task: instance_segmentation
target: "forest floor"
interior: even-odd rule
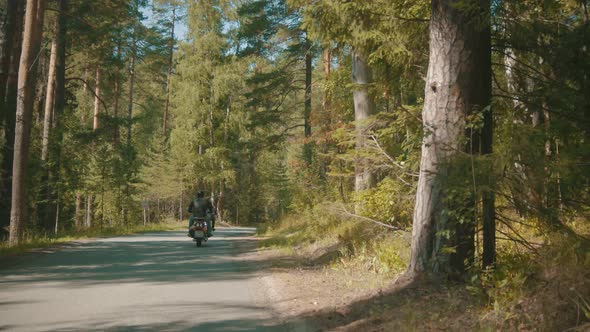
[[[482,290],[464,283],[453,283],[436,280],[413,280],[400,274],[392,278],[390,274],[380,274],[370,270],[346,265],[346,260],[331,260],[333,247],[317,249],[315,254],[305,255],[278,249],[260,248],[254,259],[264,263],[271,273],[266,273],[263,279],[267,286],[270,300],[285,321],[305,320],[308,326],[307,331],[530,331],[590,331],[590,319],[585,314],[590,307],[587,302],[589,273],[572,273],[558,268],[532,273],[521,281],[511,281],[497,288],[503,294],[494,299],[484,294]]]

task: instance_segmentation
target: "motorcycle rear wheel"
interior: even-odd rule
[[[196,247],[201,247],[202,245],[202,239],[198,238],[200,239],[196,239]]]

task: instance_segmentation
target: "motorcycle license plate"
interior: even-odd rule
[[[204,236],[204,232],[202,231],[196,231],[195,233],[195,237],[199,238],[203,238]]]

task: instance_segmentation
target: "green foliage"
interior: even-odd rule
[[[296,216],[292,215],[259,228],[259,233],[265,236],[260,245],[285,251],[303,260],[304,264],[317,264],[335,266],[340,266],[378,273],[393,275],[404,271],[409,257],[408,234],[404,232],[398,233],[383,233],[383,229],[365,221],[360,221],[340,216],[327,205],[319,205],[311,209],[300,210]]]
[[[391,225],[399,227],[406,228],[410,226],[412,221],[412,214],[415,194],[412,189],[402,185],[398,182],[391,178],[384,178],[376,187],[357,194],[355,200],[362,204],[361,214],[374,219],[384,221]]]

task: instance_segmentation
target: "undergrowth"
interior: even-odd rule
[[[335,267],[356,268],[383,274],[392,275],[402,272],[406,268],[409,257],[409,246],[410,234],[405,231],[393,231],[365,221],[344,217],[330,210],[325,206],[319,205],[311,209],[306,210],[299,215],[290,215],[277,222],[265,224],[258,228],[258,233],[264,237],[261,241],[261,247],[275,249],[304,258],[305,263]]]
[[[434,326],[454,329],[469,321],[472,328],[479,331],[511,330],[538,331],[581,331],[590,330],[590,251],[584,241],[564,232],[544,231],[534,221],[526,220],[523,225],[529,223],[530,227],[514,226],[510,229],[498,224],[499,231],[505,234],[511,231],[518,232],[519,242],[501,236],[497,242],[497,263],[494,269],[484,270],[476,266],[471,269],[464,284],[433,284],[428,295],[432,300],[419,297],[397,303],[395,309],[384,309],[381,318],[384,322],[390,317],[399,317],[406,322],[414,322],[416,328]],[[265,224],[259,228],[259,235],[263,236],[261,247],[277,249],[288,255],[298,257],[301,264],[329,267],[346,273],[357,270],[378,274],[392,280],[406,269],[409,259],[410,233],[406,231],[390,231],[366,221],[360,221],[335,214],[324,206],[319,205],[298,215],[291,215],[277,222]],[[457,308],[473,308],[469,310],[445,310],[441,308],[430,308],[435,303],[444,303]],[[576,226],[587,223],[571,223],[575,233],[587,235],[589,231]]]

